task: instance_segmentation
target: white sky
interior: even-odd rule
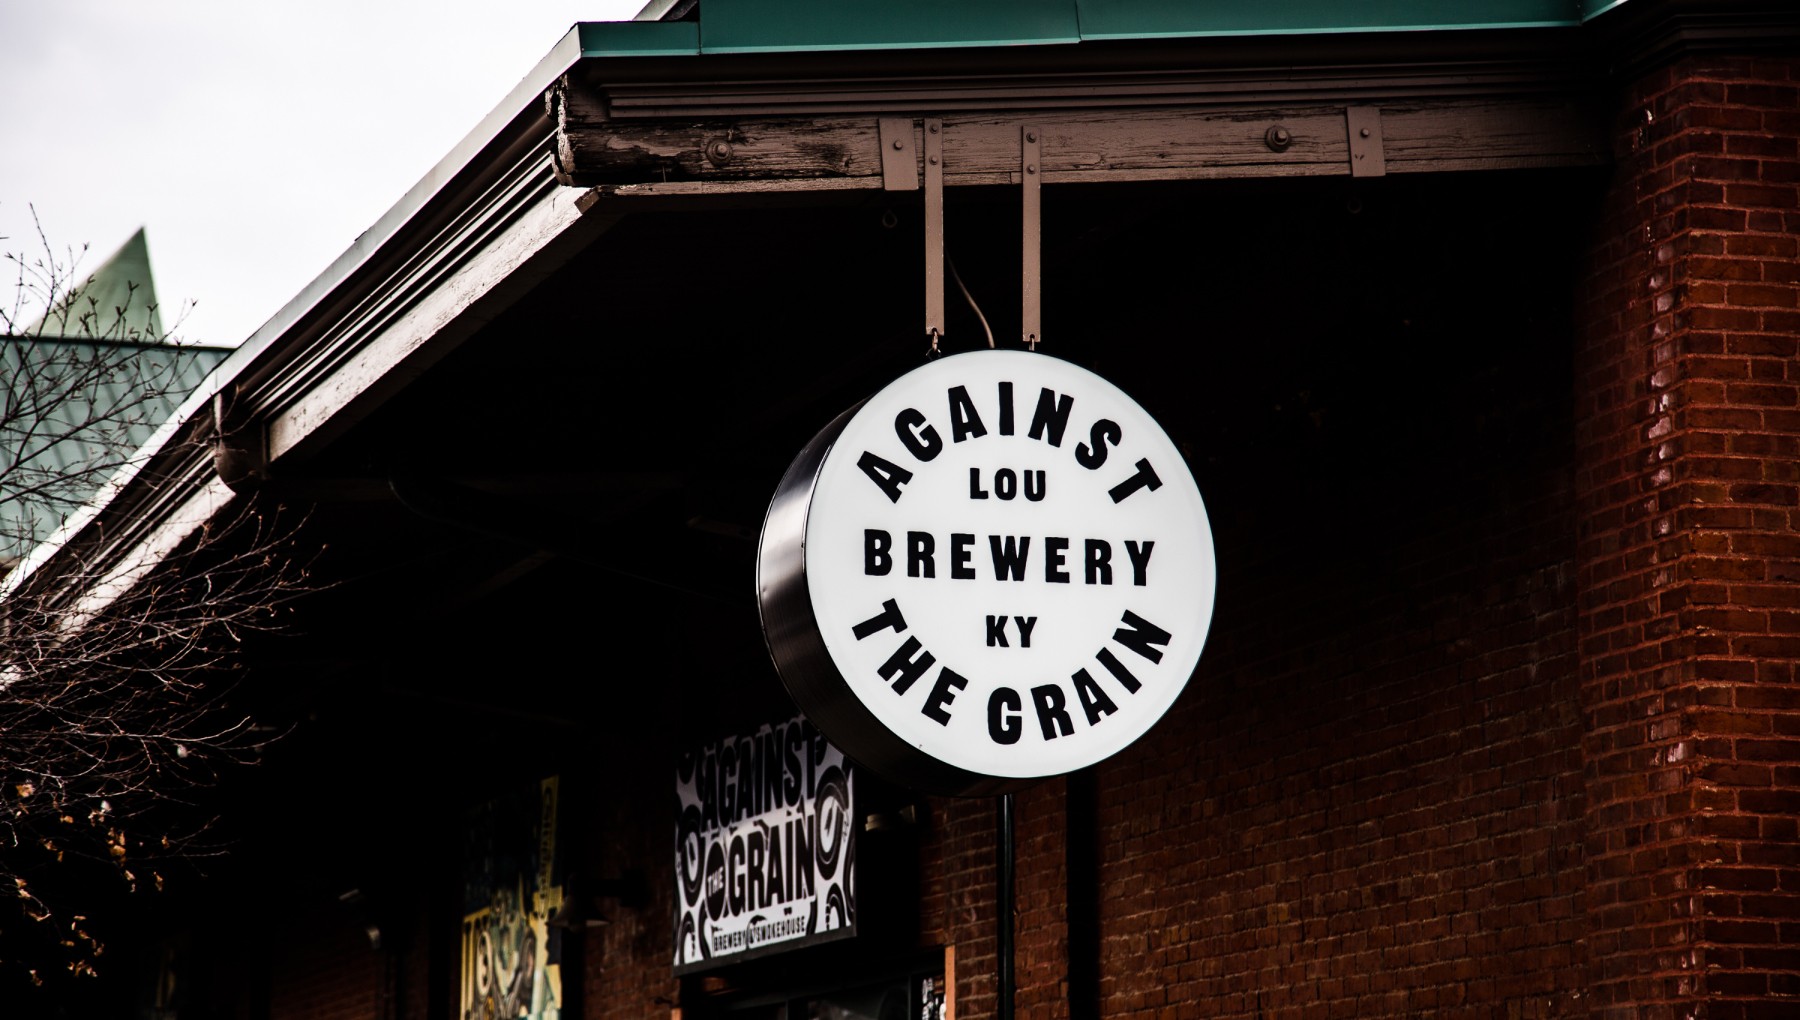
[[[645,0],[517,0],[481,4],[462,0],[0,0],[0,238],[0,251],[40,255],[29,206],[57,251],[90,245],[81,267],[91,272],[139,226],[145,225],[165,327],[177,305],[195,302],[176,335],[194,341],[236,346],[312,280],[479,122],[577,21],[628,20]],[[14,272],[0,278],[10,306]]]

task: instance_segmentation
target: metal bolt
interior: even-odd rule
[[[1277,152],[1284,151],[1291,146],[1293,139],[1290,131],[1283,125],[1277,124],[1269,127],[1265,133],[1265,143],[1269,149]]]
[[[1367,128],[1363,128],[1359,131],[1361,137],[1365,138],[1370,137],[1370,130]]]
[[[1033,164],[1028,164],[1025,171],[1029,174],[1035,174],[1037,171],[1037,167]]]
[[[937,165],[939,161],[938,157],[934,155],[929,157],[928,160],[931,165]]]
[[[892,142],[894,150],[900,150],[904,148],[904,142],[900,139],[896,139]]]
[[[1027,132],[1026,137],[1026,142],[1033,143],[1037,142],[1037,134],[1034,132]]]
[[[931,124],[928,129],[932,133],[938,133],[940,127],[936,124]]]
[[[734,150],[731,144],[725,139],[716,139],[708,143],[705,152],[707,159],[716,166],[723,166],[730,162],[734,155]]]

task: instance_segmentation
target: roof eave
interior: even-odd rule
[[[375,266],[406,247],[421,218],[496,151],[505,151],[516,137],[544,127],[543,93],[556,79],[578,63],[582,56],[581,25],[572,26],[491,112],[333,262],[240,345],[196,389],[146,443],[134,461],[50,537],[33,548],[0,583],[0,598],[41,580],[35,576],[85,545],[97,522],[114,521],[105,546],[122,547],[122,535],[151,529],[153,522],[137,511],[158,502],[147,489],[182,482],[193,485],[210,469],[210,458],[195,458],[196,442],[215,429],[214,402],[252,378],[279,372],[289,340],[306,331],[325,306],[340,303],[373,283]]]

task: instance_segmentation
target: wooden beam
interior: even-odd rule
[[[1106,181],[1349,175],[1352,162],[1343,105],[1219,107],[1204,106],[946,114],[943,118],[945,186],[1010,183],[1019,181],[1018,129],[1027,118],[1042,128],[1042,181],[1047,184]],[[592,103],[562,101],[556,140],[557,174],[564,183],[582,185],[758,185],[802,189],[880,189],[883,183],[878,117],[775,117],[699,120],[611,120]],[[1401,100],[1379,104],[1387,173],[1602,164],[1608,157],[1598,119],[1581,101],[1556,95]],[[1271,143],[1270,130],[1285,129],[1280,146]]]

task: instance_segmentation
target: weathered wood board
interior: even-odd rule
[[[1211,105],[1047,110],[952,111],[942,114],[945,186],[1015,182],[1020,174],[1019,126],[1029,122],[1042,128],[1042,180],[1047,184],[1083,181],[1329,175],[1350,173],[1349,139],[1343,105]],[[601,104],[567,88],[548,97],[556,121],[555,162],[560,180],[575,185],[698,184],[793,182],[792,187],[882,188],[883,154],[876,116],[751,116],[728,119],[608,119]],[[1377,105],[1387,173],[1582,165],[1603,163],[1607,157],[1595,119],[1580,102],[1554,95],[1399,100]],[[1287,132],[1284,148],[1271,146],[1267,135],[1277,124]]]

